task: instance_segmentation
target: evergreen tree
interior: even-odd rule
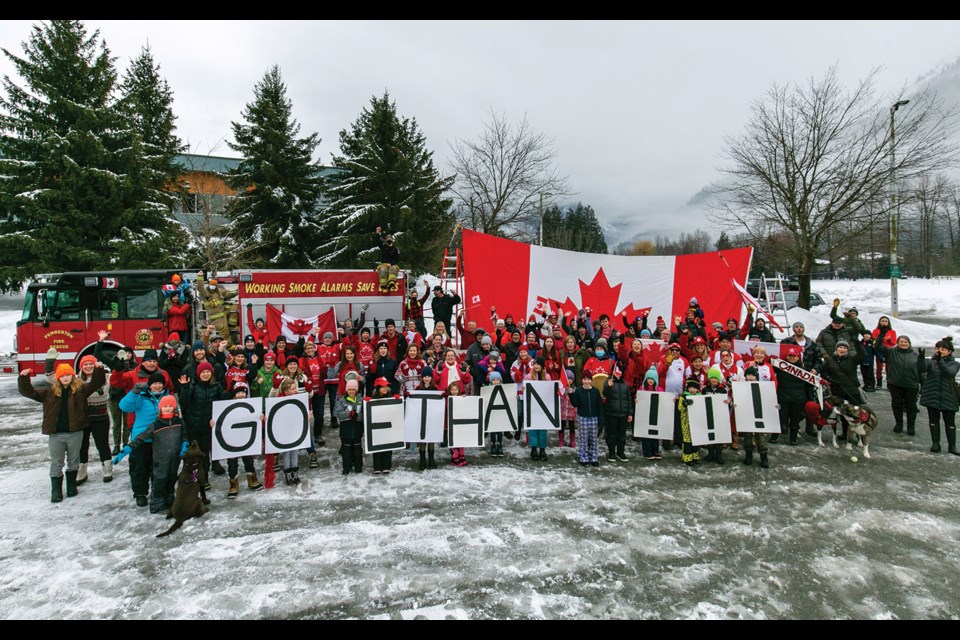
[[[328,241],[321,247],[324,267],[370,267],[380,259],[374,232],[378,226],[394,234],[401,257],[401,267],[417,271],[435,269],[440,260],[439,252],[449,241],[454,222],[451,199],[443,197],[454,179],[441,177],[433,165],[432,152],[426,149],[426,141],[415,120],[398,117],[395,104],[385,92],[382,98],[373,97],[369,109],[365,108],[350,129],[340,131],[340,155],[333,158],[335,170],[328,179],[330,204],[326,211]]]
[[[235,238],[254,243],[259,248],[251,258],[251,266],[298,267],[310,267],[320,238],[321,227],[318,223],[317,209],[322,190],[318,164],[312,161],[312,154],[320,142],[317,132],[299,139],[300,125],[291,116],[292,102],[287,96],[278,66],[273,66],[254,87],[254,101],[247,104],[242,114],[245,123],[231,122],[234,139],[228,146],[243,155],[243,161],[227,176],[228,184],[238,193],[226,210],[233,224],[232,232]]]
[[[581,252],[607,254],[608,249],[601,227],[591,206],[579,203],[574,207],[563,209],[555,205],[544,211],[543,218],[543,245],[552,247]]]
[[[110,53],[97,31],[90,35],[79,21],[55,21],[34,27],[21,58],[3,49],[24,84],[4,77],[5,96],[0,99],[0,255],[0,289],[15,288],[33,273],[65,269],[83,270],[104,266],[109,260],[108,241],[116,236],[124,211],[125,176],[119,152],[124,147],[127,128],[120,115],[110,104],[117,78]]]
[[[186,230],[173,218],[172,209],[177,200],[177,180],[182,168],[176,164],[176,157],[186,148],[176,134],[175,125],[176,118],[172,109],[173,93],[166,80],[161,77],[149,47],[144,47],[139,56],[133,59],[120,85],[121,97],[116,107],[129,123],[131,144],[128,148],[129,184],[133,206],[125,214],[120,235],[112,241],[118,267],[136,268],[144,266],[144,257],[149,256],[150,266],[174,266],[182,262],[189,239]]]

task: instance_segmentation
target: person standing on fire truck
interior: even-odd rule
[[[229,291],[219,286],[217,281],[214,277],[205,283],[202,270],[197,276],[197,289],[202,299],[209,323],[213,325],[218,333],[227,340],[227,346],[231,346],[235,343],[231,334],[227,316],[229,311],[235,312],[226,301],[237,296],[237,290]]]

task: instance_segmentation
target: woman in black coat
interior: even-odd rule
[[[383,377],[388,381],[391,389],[391,394],[395,394],[399,392],[399,384],[395,377],[397,369],[397,362],[389,357],[389,349],[386,341],[380,341],[378,345],[374,360],[369,369],[366,376],[366,383],[365,388],[369,390],[375,389],[375,383],[378,378]]]
[[[932,441],[931,452],[940,452],[940,417],[943,417],[949,453],[960,455],[956,445],[956,434],[955,417],[959,404],[954,380],[960,368],[960,364],[953,357],[954,349],[951,336],[936,343],[936,352],[932,358],[926,360],[921,390],[920,405],[927,407]]]

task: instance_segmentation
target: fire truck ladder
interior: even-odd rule
[[[445,291],[449,291],[462,298],[463,290],[462,251],[461,247],[457,246],[456,239],[461,225],[457,224],[453,231],[449,245],[444,248],[440,272],[440,285]],[[453,308],[453,326],[446,328],[451,338],[458,342],[460,337],[456,329],[456,315],[463,306],[462,302]]]
[[[773,277],[767,277],[761,273],[760,286],[758,300],[763,306],[764,310],[776,319],[782,317],[783,321],[781,327],[788,327],[789,323],[786,306],[783,283],[783,277],[779,272]]]

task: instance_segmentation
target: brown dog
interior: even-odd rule
[[[182,526],[183,522],[192,517],[200,517],[210,510],[205,505],[210,503],[205,494],[203,487],[206,477],[202,464],[206,456],[194,440],[188,448],[183,460],[183,467],[179,475],[174,501],[166,516],[167,519],[175,518],[175,522],[166,532],[156,535],[160,537],[168,535]]]

